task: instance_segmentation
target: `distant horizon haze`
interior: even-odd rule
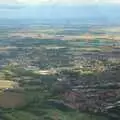
[[[38,20],[49,19],[53,20],[57,19],[62,20],[60,19],[65,19],[69,20],[76,19],[80,20],[84,22],[84,20],[93,21],[113,22],[115,23],[120,21],[120,13],[119,15],[120,8],[120,4],[90,4],[66,5],[60,5],[62,4],[54,5],[47,5],[49,4],[44,5],[40,5],[38,4],[34,5],[16,4],[0,4],[0,19],[34,19]]]

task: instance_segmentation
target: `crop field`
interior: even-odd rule
[[[25,104],[24,99],[24,95],[21,93],[16,92],[12,92],[8,91],[8,89],[12,89],[17,86],[17,83],[12,81],[2,80],[0,80],[0,90],[1,88],[0,95],[0,107],[7,108],[12,108],[21,106]]]
[[[15,82],[11,81],[4,80],[0,80],[0,89],[12,88],[17,84]]]
[[[20,107],[24,105],[25,103],[24,95],[21,93],[12,92],[8,91],[10,92],[7,91],[0,94],[0,107],[7,108],[11,108]]]

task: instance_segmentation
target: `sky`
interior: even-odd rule
[[[0,0],[0,18],[34,18],[38,19],[44,18],[42,19],[60,18],[69,18],[67,19],[76,18],[92,18],[92,19],[101,17],[106,19],[108,18],[112,20],[112,19],[108,17],[114,17],[114,19],[119,19],[120,17],[119,10],[120,12],[120,0]]]
[[[0,4],[20,4],[31,5],[46,4],[62,4],[66,5],[64,4],[68,5],[72,5],[77,4],[75,5],[82,4],[94,4],[109,3],[118,3],[116,4],[120,3],[120,0],[0,0]]]

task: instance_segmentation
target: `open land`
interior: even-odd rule
[[[20,28],[15,29],[11,28],[4,30],[6,34],[0,34],[0,90],[1,88],[0,97],[0,105],[1,119],[6,120],[50,120],[102,120],[113,120],[111,119],[119,120],[120,118],[119,112],[120,90],[120,45],[119,26],[88,26],[81,26],[64,27],[53,27],[44,25],[41,27],[37,26]]]

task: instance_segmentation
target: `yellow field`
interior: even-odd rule
[[[0,89],[11,88],[12,88],[17,85],[15,82],[11,81],[4,80],[0,80]]]

